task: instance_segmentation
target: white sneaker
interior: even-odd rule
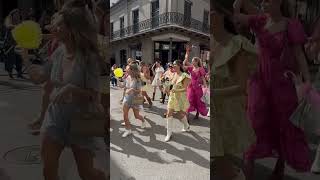
[[[124,126],[125,126],[125,122],[122,122],[121,125]]]
[[[143,129],[146,128],[146,122],[144,120],[141,125],[142,130]]]
[[[131,134],[132,134],[131,128],[130,130],[125,130],[124,134],[121,136],[124,138]]]

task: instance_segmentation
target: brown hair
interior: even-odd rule
[[[131,77],[139,81],[141,80],[140,74],[139,67],[137,64],[133,63],[132,62],[129,66],[129,67],[131,71]]]
[[[86,64],[90,61],[95,60],[102,64],[102,59],[99,54],[99,50],[97,40],[97,32],[96,27],[92,19],[92,16],[89,15],[86,9],[80,8],[68,8],[70,9],[65,9],[60,12],[59,13],[61,17],[58,23],[63,23],[70,32],[71,36],[70,38],[72,45],[76,52],[82,56],[85,60],[84,64]],[[94,60],[91,56],[92,54],[97,55]]]

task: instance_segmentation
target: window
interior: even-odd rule
[[[192,2],[191,2],[187,0],[185,0],[184,9],[184,22],[185,26],[190,26],[191,22],[191,16],[192,18],[191,13]]]
[[[120,50],[120,64],[122,65],[126,65],[127,61],[127,51],[125,49],[121,49],[123,50]]]
[[[160,14],[159,7],[159,0],[155,0],[157,1],[153,1],[151,5],[151,10],[152,24],[153,29],[154,27],[158,27],[159,25],[159,18]]]
[[[120,20],[120,36],[124,36],[124,17],[121,17]]]
[[[206,32],[209,30],[209,25],[208,27],[209,23],[209,11],[205,10],[204,9],[203,22],[203,31]]]
[[[135,10],[132,12],[133,19],[132,17],[133,21],[133,29],[134,33],[140,32],[139,31],[139,9]]]

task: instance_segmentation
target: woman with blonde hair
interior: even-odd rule
[[[88,108],[88,112],[94,106],[100,102],[99,92],[100,88],[99,77],[99,66],[101,62],[97,42],[97,31],[92,19],[87,10],[83,8],[71,8],[60,11],[57,21],[57,37],[62,44],[52,55],[53,61],[44,68],[33,64],[29,70],[30,78],[36,83],[42,83],[50,78],[54,86],[49,107],[48,107],[44,121],[41,130],[42,137],[41,146],[41,153],[43,164],[43,172],[45,180],[54,180],[58,179],[59,158],[65,147],[71,147],[78,167],[78,171],[81,179],[86,180],[96,179],[97,180],[106,180],[105,174],[94,168],[94,154],[95,146],[93,137],[84,137],[75,135],[70,132],[71,120],[79,110],[79,108],[84,106]]]
[[[187,49],[185,58],[184,62],[185,68],[191,76],[191,82],[188,87],[187,93],[189,102],[190,105],[188,109],[188,113],[195,111],[196,111],[196,114],[195,119],[198,119],[199,113],[203,116],[207,116],[208,112],[206,105],[202,100],[203,92],[202,87],[207,87],[207,84],[205,78],[206,72],[202,65],[201,58],[197,57],[192,58],[192,63],[188,63],[189,57],[189,55],[191,51],[191,47],[187,47]]]
[[[190,81],[190,76],[186,73],[184,71],[182,61],[176,60],[173,64],[175,71],[174,78],[173,76],[172,83],[172,89],[171,89],[167,107],[167,114],[166,118],[167,122],[167,134],[165,138],[166,142],[170,140],[172,135],[173,115],[174,112],[178,112],[180,119],[178,119],[182,122],[183,126],[182,131],[184,132],[189,130],[190,129],[190,125],[188,124],[187,115],[187,110],[189,106],[189,103],[187,99],[187,95],[186,91]]]
[[[139,112],[143,102],[142,100],[142,103],[137,103],[135,102],[137,98],[141,95],[142,80],[141,80],[139,68],[137,64],[133,63],[129,64],[127,69],[128,77],[126,80],[125,86],[126,90],[123,102],[123,115],[126,129],[122,137],[126,137],[131,134],[131,126],[129,120],[129,110],[132,109],[134,113],[135,118],[140,120],[142,121],[141,128],[145,128],[145,121],[143,116],[141,116]]]

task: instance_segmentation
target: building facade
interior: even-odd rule
[[[179,59],[183,61],[185,53],[185,45],[189,44],[193,46],[192,56],[207,58],[206,54],[209,50],[209,42],[210,38],[209,33],[209,21],[210,0],[121,0],[113,4],[110,10],[111,45],[112,53],[111,64],[124,65],[129,57],[143,61],[147,63],[153,63],[156,58],[159,58],[163,64]]]

